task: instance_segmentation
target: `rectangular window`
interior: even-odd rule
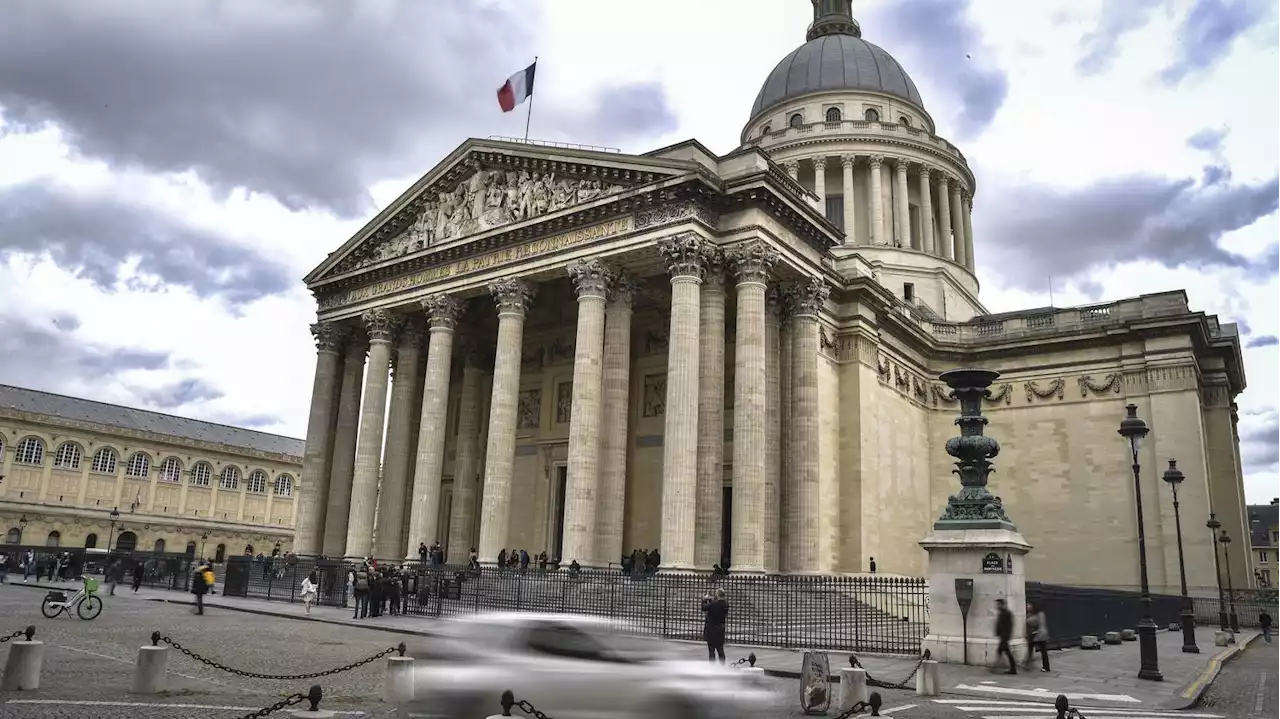
[[[1261,580],[1260,584],[1264,587],[1272,587],[1271,574],[1270,570],[1261,570],[1259,576],[1260,580]]]
[[[1260,551],[1258,554],[1258,558],[1259,562],[1263,563],[1267,563],[1269,561],[1268,557],[1268,553],[1265,551]]]
[[[842,196],[829,196],[825,198],[825,215],[828,220],[838,228],[844,228],[844,208]]]
[[[913,283],[904,283],[904,289],[903,296],[906,301],[910,303],[914,302],[914,287]]]

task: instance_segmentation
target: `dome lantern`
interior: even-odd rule
[[[814,19],[806,34],[806,42],[827,35],[849,35],[860,38],[861,34],[860,24],[852,17],[851,0],[811,0],[814,12]]]

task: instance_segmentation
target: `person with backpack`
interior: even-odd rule
[[[369,614],[370,588],[371,582],[369,569],[367,564],[363,564],[354,571],[352,579],[352,592],[354,599],[354,608],[353,619],[360,619],[367,618]]]
[[[191,591],[196,599],[196,605],[195,614],[203,616],[204,611],[203,597],[213,585],[215,578],[211,569],[207,564],[201,563],[192,578]]]

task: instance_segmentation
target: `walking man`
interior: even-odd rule
[[[997,666],[1001,658],[1007,658],[1009,667],[1006,673],[1015,676],[1017,664],[1011,651],[1010,645],[1013,629],[1013,616],[1004,599],[996,599],[997,617],[995,627],[995,633],[999,641],[997,652]]]
[[[1264,640],[1268,645],[1272,641],[1271,636],[1272,618],[1265,610],[1259,613],[1259,622]]]

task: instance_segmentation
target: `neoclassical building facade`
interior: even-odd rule
[[[882,572],[922,574],[926,555],[918,545],[957,486],[943,445],[955,432],[956,404],[936,378],[943,370],[976,364],[1003,372],[987,403],[989,430],[1003,445],[992,487],[1034,548],[1026,567],[1031,580],[1114,586],[1137,584],[1135,501],[1128,451],[1115,431],[1131,402],[1153,429],[1143,452],[1146,531],[1153,585],[1177,587],[1173,509],[1159,471],[1175,456],[1187,478],[1180,492],[1184,526],[1201,526],[1210,511],[1241,537],[1245,518],[1234,399],[1245,383],[1237,328],[1191,308],[1180,290],[1101,305],[992,314],[981,305],[970,216],[977,184],[960,150],[939,136],[913,82],[886,51],[864,40],[845,0],[817,0],[808,38],[765,81],[735,151],[719,156],[692,140],[639,155],[522,141],[467,140],[305,278],[318,303],[317,360],[296,528],[300,553],[415,558],[418,542],[445,544],[451,561],[463,562],[472,546],[487,563],[503,549],[526,549],[602,567],[635,548],[660,550],[665,567],[708,569],[720,562],[739,572],[841,573],[862,571],[873,556]],[[1183,533],[1192,586],[1213,587],[1213,552],[1208,531]]]
[[[278,543],[285,552],[292,548],[295,507],[301,494],[302,440],[0,384],[0,528],[8,545],[205,553],[210,560],[252,551],[269,554]]]

